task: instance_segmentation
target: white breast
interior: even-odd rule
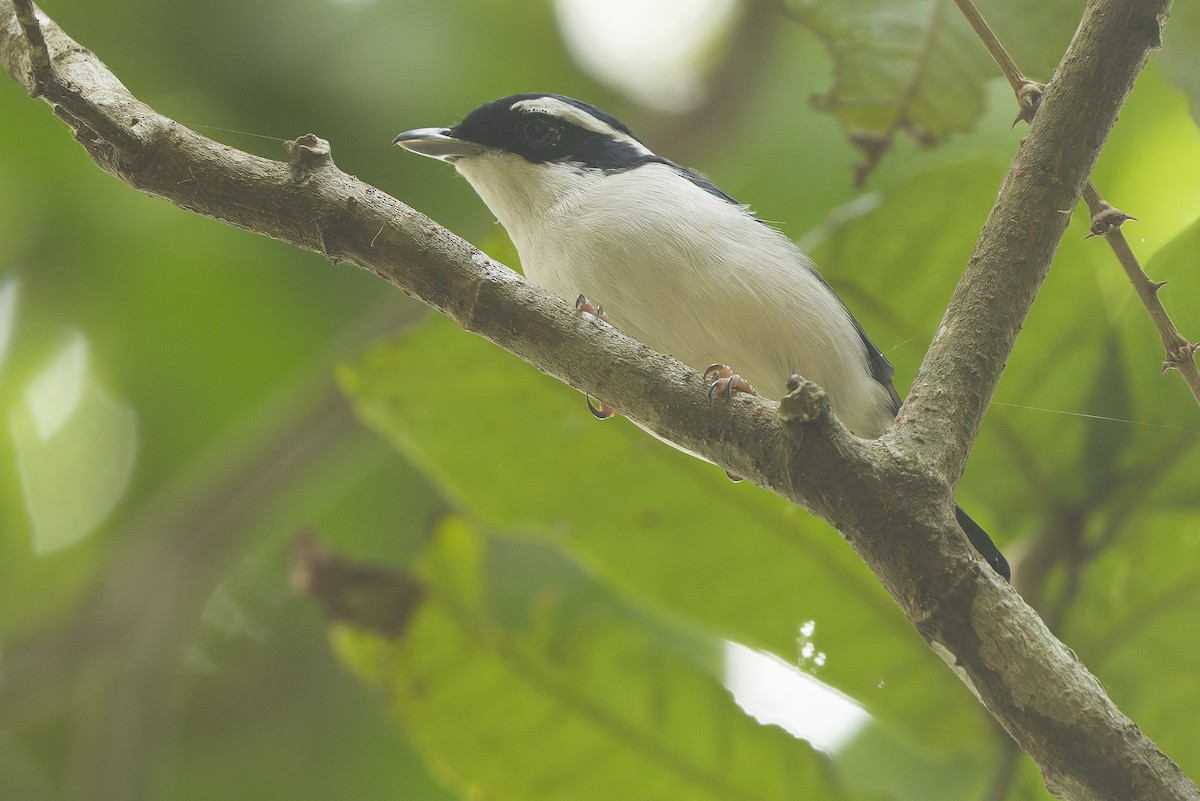
[[[785,236],[679,175],[668,165],[653,163],[615,174],[581,171],[566,165],[534,165],[507,153],[461,160],[456,165],[505,227],[517,248],[527,278],[571,302],[579,293],[604,306],[613,324],[632,336],[701,370],[715,361],[729,364],[767,397],[781,398],[789,375],[798,373],[824,387],[839,418],[859,436],[876,437],[892,422],[891,400],[887,390],[872,378],[865,348],[845,308],[814,272],[808,259]]]

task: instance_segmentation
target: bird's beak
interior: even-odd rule
[[[483,145],[451,137],[447,128],[425,128],[406,131],[393,138],[392,144],[421,155],[449,162],[468,156],[475,155],[485,150]]]

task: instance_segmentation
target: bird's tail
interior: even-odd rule
[[[1000,575],[1007,581],[1011,581],[1011,571],[1008,562],[989,536],[961,507],[956,504],[955,509],[957,521],[975,549],[993,568]]]

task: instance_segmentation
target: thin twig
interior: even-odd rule
[[[1030,123],[1040,103],[1044,85],[1026,77],[1004,47],[982,14],[972,0],[955,0],[956,4],[1012,87],[1017,98],[1020,110],[1013,124],[1023,120]]]
[[[1200,406],[1200,372],[1195,361],[1195,354],[1200,348],[1200,343],[1192,344],[1179,332],[1159,299],[1159,292],[1166,282],[1152,281],[1144,271],[1120,229],[1124,222],[1135,218],[1113,207],[1102,198],[1090,179],[1085,185],[1083,196],[1088,205],[1091,221],[1089,236],[1101,236],[1106,239],[1142,302],[1161,338],[1166,354],[1162,367],[1163,372],[1173,369],[1179,370],[1196,403]],[[1031,122],[1040,102],[1042,85],[1027,79],[1003,46],[972,0],[955,0],[956,4],[1013,88],[1021,109],[1015,121]]]
[[[956,4],[1010,84],[1015,92],[1019,92],[1027,80],[972,0],[955,0]]]
[[[1200,371],[1197,367],[1194,356],[1200,344],[1192,344],[1179,332],[1162,303],[1159,294],[1166,281],[1152,281],[1144,271],[1123,234],[1121,227],[1123,222],[1134,218],[1117,209],[1104,200],[1090,180],[1085,187],[1083,196],[1088,206],[1091,219],[1090,236],[1102,236],[1106,238],[1160,335],[1166,354],[1162,370],[1178,369],[1194,398],[1200,405]]]

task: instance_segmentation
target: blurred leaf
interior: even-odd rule
[[[1200,129],[1188,113],[1186,96],[1169,82],[1153,58],[1130,94],[1097,162],[1092,178],[1106,200],[1138,219],[1125,224],[1124,233],[1143,264],[1200,216],[1200,140]],[[1099,276],[1110,306],[1118,299],[1132,300],[1127,279],[1102,239],[1094,241],[1095,262],[1108,268]],[[1081,221],[1068,230],[1067,239],[1078,241],[1087,233]]]
[[[13,333],[15,326],[19,283],[15,277],[7,276],[0,284],[0,385],[4,384],[5,374]]]
[[[1163,49],[1154,57],[1171,80],[1186,92],[1193,118],[1200,124],[1200,5],[1193,2],[1172,3],[1170,15],[1163,33]]]
[[[443,519],[421,571],[430,593],[401,639],[390,639],[374,631],[341,629],[337,642],[344,656],[366,680],[383,690],[415,743],[466,794],[480,787],[493,799],[632,799],[653,798],[769,799],[839,797],[827,784],[819,755],[775,727],[763,727],[741,712],[718,681],[719,643],[664,628],[627,605],[545,542],[480,536],[463,519]]]
[[[672,615],[694,620],[720,636],[774,651],[790,662],[797,661],[798,633],[807,620],[816,622],[812,641],[829,659],[815,673],[903,731],[912,728],[946,747],[964,746],[971,736],[985,737],[975,702],[959,687],[931,698],[928,688],[945,683],[945,668],[912,633],[898,610],[844,542],[823,523],[778,498],[748,485],[733,485],[717,469],[674,451],[624,422],[600,424],[587,413],[580,395],[439,317],[395,343],[376,346],[358,365],[341,370],[342,381],[366,421],[393,441],[461,506],[506,529],[530,532],[568,545],[583,561],[631,598],[645,599]],[[437,373],[434,389],[415,377]]]
[[[376,696],[346,671],[329,649],[328,639],[315,611],[299,597],[270,612],[252,596],[274,589],[283,560],[273,551],[274,560],[239,577],[236,600],[262,630],[258,637],[216,642],[212,635],[189,649],[190,671],[186,673],[187,706],[180,711],[177,735],[162,757],[147,798],[166,801],[208,801],[226,799],[306,801],[412,799],[423,801],[450,801],[461,797],[437,784]],[[194,667],[199,660],[209,662],[203,671]]]
[[[816,102],[841,120],[849,136],[867,156],[859,171],[859,181],[891,147],[897,133],[904,132],[921,144],[932,145],[951,134],[969,131],[983,112],[983,82],[999,74],[982,45],[951,0],[889,0],[884,3],[860,0],[789,0],[790,15],[820,36],[835,61],[834,87]],[[1017,3],[981,5],[1005,46],[1020,45],[1013,53],[1029,78],[1048,80],[1050,70],[1058,62],[1077,23],[1078,4],[1060,0],[1045,2],[1023,0]]]
[[[1091,391],[1083,396],[1082,403],[1092,414],[1119,420],[1130,420],[1133,413],[1131,392],[1120,343],[1114,332],[1109,331],[1106,336],[1092,343],[1102,362],[1110,369],[1094,371]],[[1136,435],[1135,426],[1129,425],[1103,427],[1093,426],[1086,430],[1081,455],[1081,466],[1085,476],[1085,483],[1096,501],[1114,491],[1120,483],[1119,459]]]
[[[25,801],[54,801],[59,797],[55,790],[51,781],[39,768],[37,755],[31,752],[21,741],[0,729],[0,780],[5,791],[10,797],[19,798]]]
[[[1200,327],[1200,292],[1194,289],[1197,270],[1200,266],[1200,209],[1196,209],[1197,217],[1158,251],[1144,267],[1151,279],[1171,282],[1159,292],[1163,302],[1175,319],[1176,326],[1182,329],[1185,337],[1194,343],[1198,338],[1195,329]]]
[[[48,554],[68,547],[93,532],[111,512],[128,488],[138,450],[136,415],[129,405],[113,397],[98,381],[90,363],[88,341],[78,332],[72,332],[58,352],[26,386],[22,402],[9,412],[24,495],[33,527],[35,553]]]
[[[1187,467],[1178,470],[1187,474],[1191,497],[1149,498],[1131,506],[1129,499],[1106,517],[1124,524],[1085,579],[1063,632],[1087,665],[1102,681],[1116,704],[1133,716],[1141,728],[1192,777],[1200,773],[1200,731],[1183,711],[1195,708],[1197,648],[1193,633],[1200,610],[1200,515],[1195,476],[1200,467],[1195,441]]]

